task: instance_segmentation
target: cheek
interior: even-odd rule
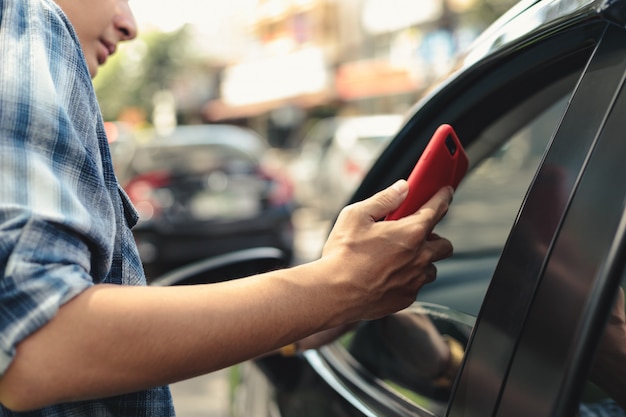
[[[91,8],[88,8],[91,2],[86,2],[83,6],[82,13],[78,14],[75,13],[75,17],[70,19],[81,42],[89,44],[101,38],[103,34],[112,23],[113,19],[111,10],[104,9],[96,4],[93,4]]]

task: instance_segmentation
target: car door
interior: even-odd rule
[[[621,236],[609,232],[621,229],[623,191],[601,193],[599,185],[624,176],[611,161],[593,155],[603,149],[604,158],[616,155],[600,144],[615,142],[620,118],[618,110],[626,43],[622,29],[603,19],[595,9],[582,7],[564,19],[559,19],[510,43],[488,58],[464,70],[417,106],[415,113],[371,171],[353,198],[359,200],[407,175],[434,129],[443,122],[454,125],[471,158],[472,170],[460,187],[445,222],[436,231],[445,236],[467,240],[465,250],[456,249],[455,256],[439,265],[438,281],[424,288],[414,309],[430,308],[425,302],[438,304],[425,315],[455,324],[451,332],[467,349],[454,388],[428,387],[406,372],[406,353],[412,333],[408,326],[396,326],[399,334],[390,333],[388,323],[366,323],[332,346],[306,354],[313,367],[363,415],[484,416],[570,415],[578,402],[594,348],[621,273]],[[595,239],[575,248],[594,255],[585,272],[588,281],[583,291],[574,285],[558,297],[560,280],[550,275],[550,266],[569,259],[561,254],[571,233]],[[547,318],[555,332],[545,340],[536,326],[543,324]],[[549,348],[552,344],[543,362],[535,363],[536,349]],[[611,204],[610,216],[599,215],[594,207],[602,207]],[[518,407],[520,389],[525,389],[524,407]],[[479,220],[467,213],[478,205]],[[501,179],[500,186],[484,183],[491,178]],[[602,232],[593,232],[596,219]]]
[[[568,416],[575,415],[594,351],[623,273],[626,256],[624,244],[624,200],[626,196],[626,167],[622,160],[626,147],[623,133],[626,110],[626,96],[623,92],[624,75],[626,70],[626,31],[610,24],[602,36],[572,97],[571,101],[529,192],[495,272],[474,330],[457,390],[452,401],[450,416]],[[487,376],[492,383],[481,383]]]

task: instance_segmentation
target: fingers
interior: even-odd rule
[[[422,271],[423,280],[423,284],[433,282],[437,276],[437,269],[434,263],[443,259],[447,258],[452,255],[453,248],[451,243],[449,240],[442,238],[437,238],[439,239],[426,241],[420,248],[413,267],[415,271]]]
[[[435,239],[430,239],[424,243],[424,247],[428,247],[431,252],[431,257],[430,262],[436,262],[445,259],[451,256],[453,252],[453,244],[447,239],[439,237]]]
[[[364,206],[364,210],[368,213],[369,217],[374,221],[382,218],[392,211],[399,207],[406,197],[408,193],[408,183],[404,180],[400,180],[395,183],[362,202]]]
[[[399,207],[408,195],[408,183],[404,180],[398,180],[397,182],[367,199],[344,208],[344,213],[348,208],[351,211],[358,211],[362,216],[364,212],[369,220],[374,221],[381,219]],[[445,215],[452,200],[453,190],[451,187],[443,187],[425,204],[415,213],[409,217],[419,215],[423,217],[422,221],[429,223],[429,232],[433,230],[435,224]]]
[[[452,245],[449,241],[433,233],[434,227],[446,214],[453,197],[453,189],[449,187],[443,187],[425,204],[415,213],[402,219],[391,222],[385,222],[379,226],[393,229],[397,234],[395,240],[399,242],[404,239],[407,245],[428,252],[432,252],[432,258],[428,262],[434,262],[451,256],[453,250]],[[405,180],[400,180],[388,188],[361,202],[359,209],[362,217],[364,212],[373,220],[380,219],[401,204],[408,192],[408,186]]]
[[[412,217],[419,216],[424,218],[434,225],[444,217],[453,198],[453,189],[450,187],[443,187],[429,200],[418,210],[413,214],[406,217]]]
[[[452,189],[447,187],[440,190],[417,212],[407,217],[392,221],[377,221],[396,209],[406,197],[409,189],[405,181],[400,181],[367,199],[349,206],[342,210],[322,250],[322,256],[333,268],[334,277],[341,276],[349,283],[350,292],[354,299],[361,302],[354,311],[361,311],[349,319],[354,320],[377,318],[402,309],[411,303],[422,286],[435,280],[438,273],[434,263],[450,256],[453,250],[451,242],[433,233],[434,227],[444,216],[452,199]]]

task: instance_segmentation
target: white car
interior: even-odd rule
[[[401,126],[404,120],[403,116],[398,114],[380,114],[376,115],[332,117],[320,120],[310,129],[303,140],[298,154],[291,163],[291,172],[295,185],[296,200],[300,205],[317,209],[322,214],[334,214],[344,205],[382,150]]]

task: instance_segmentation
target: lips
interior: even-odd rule
[[[115,44],[108,42],[104,40],[99,40],[99,45],[97,53],[97,57],[99,65],[103,65],[105,63],[109,56],[115,53],[116,48]]]

